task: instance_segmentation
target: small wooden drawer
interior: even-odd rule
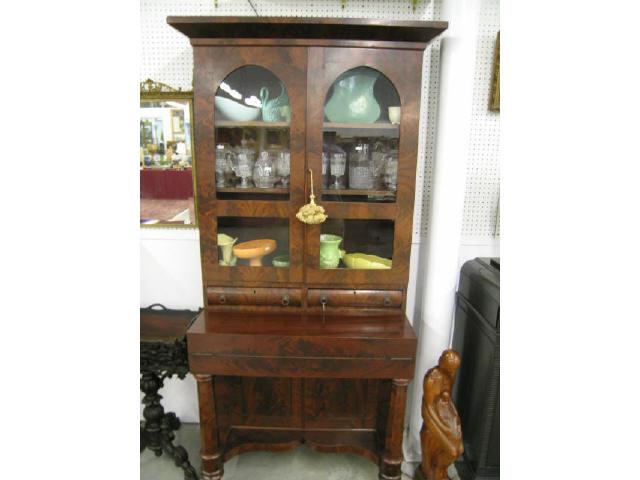
[[[308,303],[309,307],[322,307],[323,303],[327,308],[332,307],[358,307],[381,308],[400,308],[402,305],[402,291],[398,290],[356,290],[324,289],[308,289]]]
[[[298,307],[301,305],[302,297],[302,291],[298,289],[272,288],[253,288],[219,287],[207,287],[207,301],[209,306],[219,305],[236,306],[274,306],[287,307],[291,306]]]

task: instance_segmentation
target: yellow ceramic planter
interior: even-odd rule
[[[392,260],[373,255],[358,253],[343,254],[342,260],[348,268],[357,269],[390,269],[392,266]]]

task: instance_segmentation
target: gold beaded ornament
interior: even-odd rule
[[[328,218],[323,207],[315,204],[315,197],[313,189],[313,173],[311,169],[309,169],[311,177],[311,184],[310,203],[303,205],[296,214],[296,217],[302,222],[306,224],[319,224],[324,222]]]

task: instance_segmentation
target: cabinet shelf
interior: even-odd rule
[[[254,187],[248,188],[225,187],[223,188],[217,188],[217,192],[222,193],[252,193],[275,194],[289,194],[289,188],[258,188]]]
[[[395,192],[387,190],[378,190],[356,189],[324,189],[320,192],[324,195],[356,196],[360,196],[364,195],[371,196],[391,196],[395,197]]]
[[[222,120],[218,120],[214,123],[216,128],[238,128],[249,127],[272,128],[289,128],[289,122],[277,122],[253,121],[240,121]]]
[[[349,129],[356,129],[379,130],[383,130],[398,131],[400,126],[399,124],[385,123],[347,123],[325,122],[322,127],[326,130]]]

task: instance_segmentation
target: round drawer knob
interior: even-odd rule
[[[290,295],[286,294],[282,296],[282,298],[281,302],[283,306],[288,306],[290,302],[289,296]]]
[[[391,301],[390,297],[386,296],[385,295],[383,302],[384,306],[386,307],[390,307],[391,305]]]
[[[225,304],[226,302],[226,296],[223,294],[222,293],[219,297],[219,303],[221,304]]]

